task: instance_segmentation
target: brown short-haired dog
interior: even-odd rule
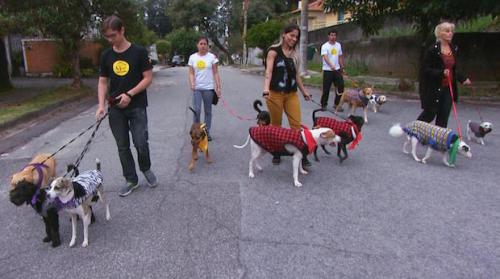
[[[362,107],[364,114],[364,122],[367,123],[368,121],[367,117],[368,103],[373,93],[373,87],[367,87],[360,90],[348,90],[343,93],[339,103],[336,109],[337,113],[341,109],[344,103],[348,103],[352,109],[350,114],[354,114],[357,107]]]
[[[191,128],[189,133],[191,137],[192,151],[192,156],[188,168],[191,172],[193,170],[195,165],[195,161],[198,160],[198,156],[197,152],[199,150],[205,154],[205,161],[208,163],[212,163],[209,155],[208,146],[208,133],[206,129],[205,123],[201,123],[197,122],[192,124]],[[196,113],[190,106],[190,108],[196,115]]]
[[[40,168],[42,172],[40,187],[45,188],[49,183],[49,179],[54,178],[55,176],[56,162],[54,158],[50,157],[50,154],[37,154],[30,162],[30,163],[19,172],[12,175],[11,182],[11,190],[15,188],[18,183],[24,180],[25,181],[34,184],[36,184],[40,177],[35,165],[43,162],[44,166]]]

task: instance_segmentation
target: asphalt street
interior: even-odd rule
[[[441,163],[441,157],[436,152],[426,165],[416,162],[408,155],[402,153],[403,138],[391,138],[387,131],[393,123],[412,121],[420,112],[419,102],[391,97],[378,114],[369,113],[369,123],[363,127],[363,140],[347,161],[339,165],[338,158],[319,152],[321,162],[314,162],[309,175],[299,177],[304,186],[300,189],[293,186],[291,158],[284,158],[279,166],[272,165],[269,154],[260,159],[264,170],[253,179],[248,178],[249,149],[235,149],[232,144],[243,144],[254,121],[236,119],[221,103],[215,106],[210,150],[214,163],[207,165],[201,156],[192,174],[187,169],[191,154],[189,131],[193,113],[188,109],[192,94],[188,88],[187,67],[160,70],[148,92],[150,145],[153,167],[160,181],[158,188],[150,189],[141,176],[142,186],[128,197],[120,198],[116,192],[123,183],[117,149],[106,120],[81,165],[81,170],[94,168],[95,157],[101,159],[112,219],[106,222],[103,205],[94,206],[97,222],[89,227],[89,248],[80,248],[84,230],[79,222],[76,248],[68,247],[71,231],[68,214],[60,215],[62,245],[56,249],[43,242],[44,228],[41,220],[29,206],[16,207],[8,199],[8,186],[11,174],[19,170],[38,152],[53,152],[94,122],[95,107],[84,111],[0,157],[0,278],[459,278],[500,278],[500,151],[500,134],[496,128],[487,138],[487,146],[471,143],[473,159],[458,156],[456,168],[448,168]],[[239,69],[222,67],[223,99],[242,116],[256,117],[251,102],[261,96],[263,76],[240,73]],[[88,134],[57,154],[58,173],[63,174],[66,165],[77,158],[87,139]],[[467,119],[479,119],[474,106],[459,104],[458,109],[464,132]],[[500,119],[499,107],[481,106],[482,115],[496,124]],[[318,105],[302,100],[303,123],[312,126],[311,112]],[[320,101],[319,89],[309,89],[315,100]],[[456,127],[455,121],[450,117],[450,127]],[[418,152],[422,157],[425,150],[421,147]]]

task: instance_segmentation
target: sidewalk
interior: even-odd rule
[[[418,90],[418,82],[405,79],[414,85],[415,90],[404,91],[394,90],[387,90],[387,88],[397,88],[401,79],[399,78],[382,77],[363,75],[361,76],[355,76],[347,78],[358,83],[363,83],[375,86],[377,92],[382,92],[385,94],[395,96],[402,98],[415,99],[419,99]],[[494,92],[494,96],[467,96],[463,94],[460,97],[460,101],[468,103],[476,103],[480,104],[500,106],[500,82],[490,81],[479,81],[474,83],[475,87],[483,91]],[[263,75],[264,73],[264,66],[247,66],[249,67],[239,69],[244,73]],[[311,77],[316,78],[321,78],[321,74],[322,73],[310,70],[308,72]],[[307,79],[304,79],[306,86],[321,88],[321,83],[317,84],[312,84],[307,82]]]

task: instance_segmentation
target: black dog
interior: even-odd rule
[[[269,112],[260,109],[260,108],[258,107],[263,105],[261,101],[259,100],[255,100],[253,104],[254,109],[258,112],[257,119],[257,125],[260,126],[266,126],[270,124],[270,116]]]
[[[315,109],[312,115],[313,119],[314,127],[324,127],[332,129],[335,133],[335,134],[340,136],[342,140],[338,143],[337,150],[337,155],[339,158],[341,163],[348,158],[348,154],[346,146],[351,143],[354,143],[349,149],[353,149],[361,139],[361,129],[365,121],[362,117],[358,116],[350,115],[346,121],[341,121],[328,117],[316,117],[316,113],[319,111],[323,111],[323,109]],[[314,152],[315,160],[319,161],[317,154],[317,147]],[[332,154],[326,150],[325,146],[321,146],[325,153]],[[341,155],[343,151],[344,156]]]
[[[17,206],[20,206],[25,203],[30,204],[37,213],[42,216],[45,225],[46,235],[43,239],[43,242],[52,242],[52,247],[56,247],[61,244],[59,232],[59,224],[58,211],[54,203],[49,200],[45,190],[43,188],[36,197],[32,205],[32,199],[35,195],[37,191],[36,186],[32,183],[26,181],[22,181],[17,184],[17,186],[9,192],[10,201]]]

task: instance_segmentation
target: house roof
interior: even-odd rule
[[[308,11],[311,12],[323,12],[323,8],[324,0],[315,0],[317,1],[312,1],[312,2],[308,4]],[[301,12],[301,8],[299,8],[295,10],[291,12],[293,13],[299,13]]]

